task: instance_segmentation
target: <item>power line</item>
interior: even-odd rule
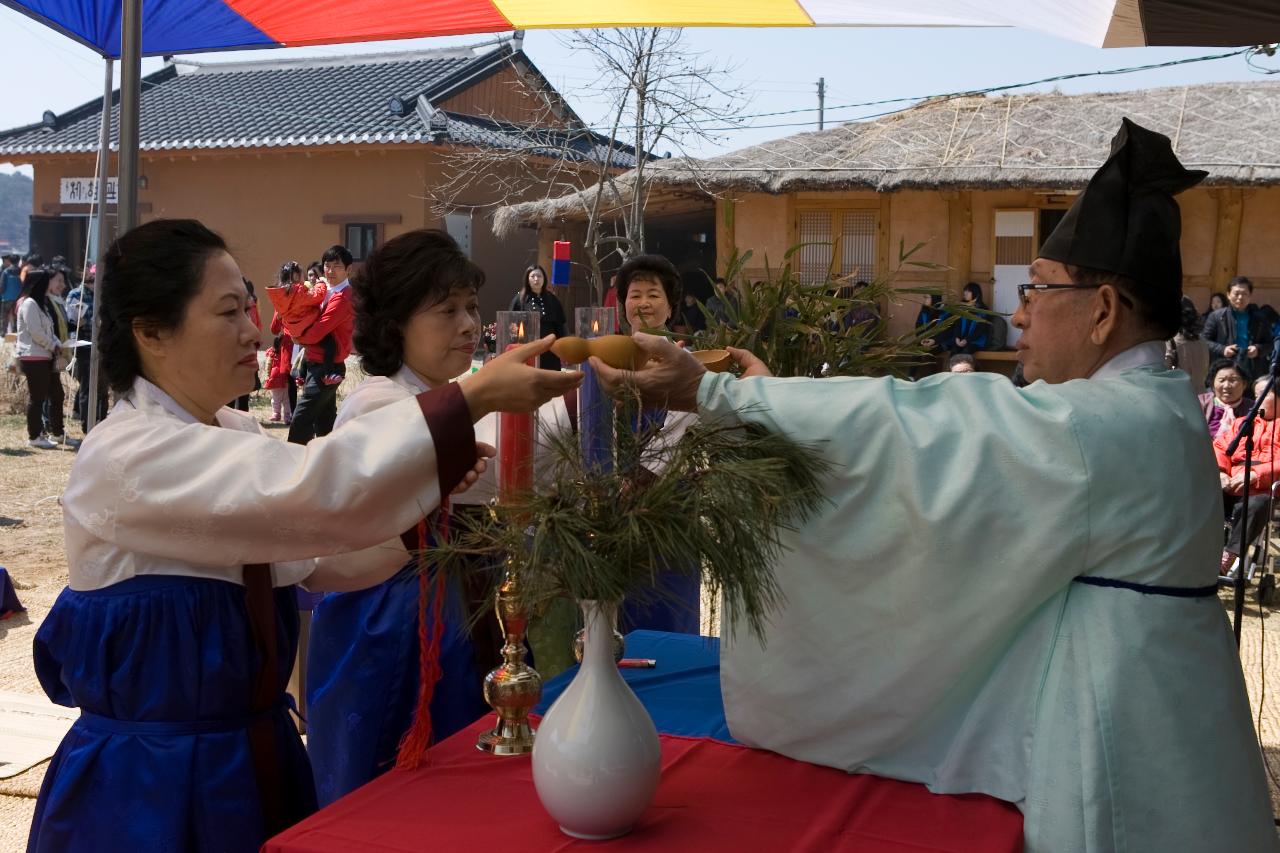
[[[1272,55],[1270,46],[1243,48],[1227,52],[1130,67],[1063,74],[1029,81],[929,95],[900,97],[859,102],[823,107],[828,112],[879,106],[902,105],[892,109],[838,119],[842,122],[862,121],[891,115],[909,109],[923,101],[943,101],[966,97],[974,97],[1070,80],[1099,76],[1116,76],[1195,63],[1214,61],[1245,55],[1250,61],[1259,54]],[[274,106],[256,106],[208,97],[199,97],[143,79],[142,88],[164,89],[168,95],[187,99],[203,105],[216,104],[238,112],[263,114],[278,118],[282,115],[309,122],[314,116],[283,112]],[[703,126],[693,122],[674,124],[675,130],[721,133],[814,126],[818,123],[815,118],[803,121],[748,124],[742,121],[722,126]],[[783,117],[818,112],[818,107],[803,107],[794,109],[741,115],[740,119]],[[608,134],[613,127],[587,125],[582,131]],[[673,124],[644,124],[644,130],[660,127],[672,130]],[[217,63],[209,63],[207,67],[216,67]]]
[[[826,112],[899,104],[906,105],[899,108],[839,119],[843,122],[863,121],[901,112],[923,101],[943,101],[966,97],[974,97],[1078,79],[1101,76],[1116,76],[1189,64],[1220,60],[1245,55],[1251,68],[1266,73],[1278,73],[1258,66],[1253,61],[1259,54],[1269,56],[1275,53],[1274,45],[1245,47],[1227,52],[1128,67],[1062,74],[1030,81],[928,95],[902,97],[850,103],[823,107]],[[802,121],[761,124],[747,124],[743,122],[716,127],[705,127],[690,123],[683,124],[682,129],[710,133],[722,133],[749,130],[775,129],[813,126],[819,124],[816,119]],[[817,112],[819,107],[804,107],[793,109],[740,115],[738,119],[770,118],[798,115]],[[585,129],[600,133],[609,133],[612,127],[592,126]],[[667,127],[671,125],[645,125],[646,129],[660,126]]]
[[[1224,53],[1208,55],[1124,68],[1071,73],[1053,76],[1031,81],[939,94],[878,100],[825,107],[828,111],[943,98],[966,97],[984,95],[1021,88],[1096,76],[1113,76],[1201,62],[1212,61],[1259,52],[1260,48],[1251,46]],[[783,116],[815,111],[816,107],[757,114],[745,117],[749,118]]]

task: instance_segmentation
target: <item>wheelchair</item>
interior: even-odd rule
[[[1280,526],[1276,514],[1280,492],[1280,479],[1268,491],[1269,498],[1266,509],[1266,522],[1261,525],[1257,537],[1244,548],[1250,555],[1249,566],[1245,576],[1245,587],[1255,587],[1255,597],[1260,605],[1271,606],[1276,598],[1276,576],[1273,571],[1272,540],[1280,535]],[[1237,558],[1230,573],[1218,576],[1218,585],[1230,588],[1235,586],[1235,573],[1239,571],[1242,558]]]

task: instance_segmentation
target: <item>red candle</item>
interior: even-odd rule
[[[521,493],[531,490],[533,482],[533,455],[535,434],[534,413],[500,412],[499,417],[499,471],[499,500],[505,503]],[[505,349],[510,350],[519,344],[511,344]],[[528,364],[533,367],[534,362],[530,360]]]

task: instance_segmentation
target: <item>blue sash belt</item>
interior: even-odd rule
[[[1217,584],[1193,588],[1162,586],[1141,584],[1112,579],[1088,576],[1081,576],[1073,579],[1077,583],[1099,587],[1123,589],[1149,595],[1157,595],[1178,598],[1203,598],[1217,596]]]

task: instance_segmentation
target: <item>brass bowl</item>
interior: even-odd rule
[[[710,372],[718,373],[723,372],[729,368],[733,362],[730,353],[723,349],[714,349],[710,350],[693,351],[692,355]]]

